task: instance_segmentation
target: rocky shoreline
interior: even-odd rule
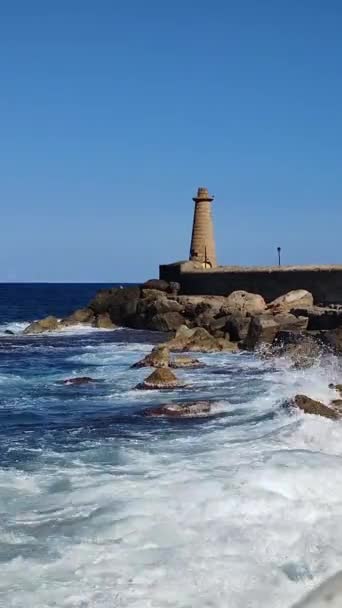
[[[196,359],[185,355],[171,356],[171,353],[200,353],[255,351],[262,357],[287,357],[294,368],[306,368],[312,366],[321,355],[328,354],[342,354],[342,308],[338,306],[322,307],[314,303],[312,294],[304,289],[289,292],[267,304],[261,295],[238,290],[226,296],[185,296],[179,294],[179,284],[155,279],[148,281],[140,286],[100,290],[86,308],[78,310],[65,319],[59,320],[55,317],[47,317],[28,326],[24,332],[28,335],[60,330],[75,325],[83,324],[97,328],[112,329],[123,327],[165,332],[167,341],[155,349],[141,361],[137,362],[133,367],[148,367],[156,370],[135,388],[149,390],[184,386],[171,369],[200,367],[201,363]],[[338,398],[339,387],[329,387],[336,392],[330,403],[322,404],[302,395],[295,396],[289,405],[306,412],[336,419],[342,417],[342,400]],[[191,412],[205,414],[210,411],[210,404],[199,408],[195,405],[184,410],[181,406],[169,412],[156,412],[156,415],[189,416]]]

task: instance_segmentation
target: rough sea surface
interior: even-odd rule
[[[342,381],[341,365],[336,358],[324,358],[312,370],[292,371],[286,361],[262,361],[250,354],[199,355],[207,368],[177,372],[188,384],[188,388],[171,392],[136,392],[133,387],[147,375],[148,369],[130,370],[130,365],[146,354],[161,335],[122,329],[110,331],[75,328],[41,337],[20,335],[27,322],[50,313],[62,316],[87,303],[99,286],[89,285],[0,285],[0,607],[11,608],[286,608],[342,565],[342,423],[297,413],[291,415],[282,403],[297,392],[324,399],[333,398],[328,383]],[[146,419],[140,414],[148,405],[207,398],[215,401],[214,416],[189,420]],[[102,380],[95,385],[65,386],[58,381],[81,374]],[[16,332],[14,336],[5,335],[6,328]]]

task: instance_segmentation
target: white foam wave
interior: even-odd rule
[[[21,321],[23,322],[16,321],[12,321],[14,322],[3,323],[5,324],[0,324],[0,336],[8,336],[12,334],[17,335],[21,334],[26,328],[31,323],[28,321]],[[12,333],[7,333],[10,332]]]

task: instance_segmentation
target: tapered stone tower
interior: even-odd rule
[[[210,196],[206,188],[198,188],[197,196],[192,199],[195,203],[190,254],[190,260],[200,262],[204,268],[211,268],[217,266],[216,257],[216,251],[212,215],[211,204],[215,197]]]

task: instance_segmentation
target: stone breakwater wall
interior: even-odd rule
[[[342,265],[260,267],[219,266],[213,269],[203,269],[191,262],[181,262],[160,266],[160,278],[167,281],[176,281],[181,285],[181,294],[202,295],[227,295],[238,290],[242,290],[262,295],[268,303],[286,292],[299,289],[305,289],[312,293],[315,303],[325,305],[338,304],[342,305]]]

